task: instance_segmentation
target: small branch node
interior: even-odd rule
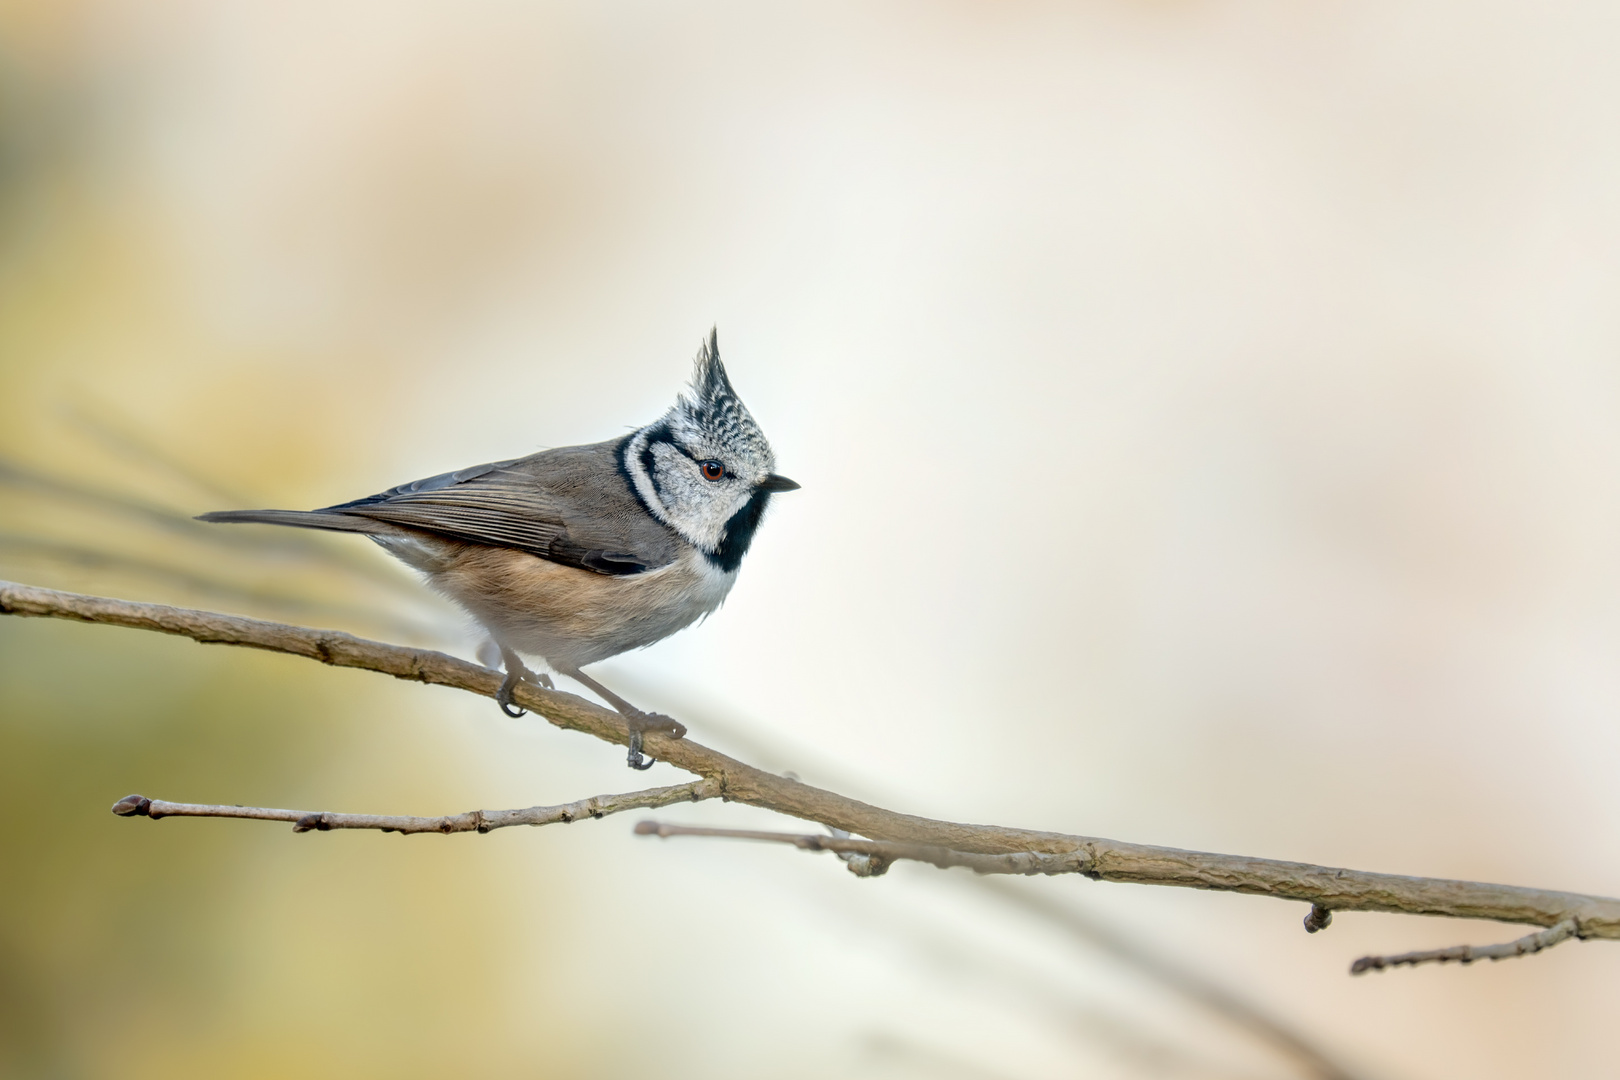
[[[308,813],[299,818],[294,824],[293,833],[303,833],[311,831],[330,831],[330,825],[326,820],[325,812]]]
[[[848,870],[855,876],[864,878],[882,876],[889,870],[893,860],[874,854],[865,854],[847,851],[837,851],[836,856],[845,863]],[[851,839],[852,835],[849,831],[829,826],[829,833],[834,839],[843,840]]]
[[[1304,929],[1309,933],[1314,934],[1326,929],[1331,925],[1333,914],[1331,910],[1319,904],[1312,904],[1310,910],[1303,920]]]
[[[892,864],[892,861],[881,856],[849,853],[839,853],[839,857],[844,861],[849,872],[858,877],[866,878],[884,876]]]

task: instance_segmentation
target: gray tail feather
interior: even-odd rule
[[[219,523],[260,523],[367,534],[393,534],[398,530],[386,523],[346,514],[317,511],[298,511],[266,509],[212,512],[196,516],[196,520]]]

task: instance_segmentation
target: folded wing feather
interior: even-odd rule
[[[548,451],[526,458],[497,462],[423,479],[370,497],[323,509],[317,513],[365,518],[481,544],[517,548],[549,560],[610,575],[634,574],[672,563],[679,550],[673,532],[646,514],[616,471],[613,443]]]

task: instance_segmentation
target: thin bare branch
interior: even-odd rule
[[[646,736],[646,750],[663,761],[718,784],[721,796],[878,840],[950,850],[953,861],[967,854],[1018,856],[1011,861],[1034,873],[1052,872],[1061,865],[1094,879],[1236,892],[1311,903],[1332,911],[1380,911],[1524,923],[1548,927],[1573,919],[1581,937],[1620,939],[1620,899],[1522,887],[1373,873],[1301,863],[1185,850],[1035,830],[954,823],[894,812],[759,770],[692,741],[653,732]],[[500,673],[441,653],[378,643],[346,634],[206,612],[75,594],[0,582],[0,613],[58,618],[159,631],[206,642],[259,648],[494,697],[501,681]],[[522,683],[514,694],[515,701],[556,725],[623,745],[630,739],[623,717],[574,695]]]
[[[469,832],[483,833],[518,825],[539,826],[599,818],[629,810],[656,808],[683,802],[699,802],[719,795],[718,783],[704,779],[682,784],[621,794],[599,795],[565,804],[509,810],[475,810],[460,814],[436,817],[354,814],[212,804],[175,803],[132,794],[120,800],[110,809],[117,816],[228,818],[291,822],[296,833],[352,829],[413,834],[428,833],[447,834]]]
[[[1465,965],[1475,961],[1488,959],[1494,961],[1534,954],[1558,944],[1572,937],[1582,937],[1575,919],[1567,919],[1549,928],[1503,944],[1480,946],[1464,945],[1435,950],[1417,951],[1391,956],[1369,956],[1358,959],[1350,967],[1351,974],[1358,975],[1370,970],[1378,970],[1405,965],[1414,966],[1426,963],[1458,962]]]

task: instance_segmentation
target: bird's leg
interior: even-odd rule
[[[607,701],[625,718],[629,730],[628,763],[632,769],[646,770],[656,763],[656,759],[642,756],[643,736],[646,731],[662,731],[677,739],[684,737],[687,727],[670,717],[661,714],[644,712],[578,669],[558,667],[559,672],[582,684]]]
[[[552,681],[548,675],[533,672],[526,667],[516,653],[503,645],[498,645],[506,674],[496,696],[497,704],[507,716],[515,718],[525,715],[526,710],[519,708],[514,709],[512,702],[512,692],[520,682],[525,681],[550,689],[554,689]]]

